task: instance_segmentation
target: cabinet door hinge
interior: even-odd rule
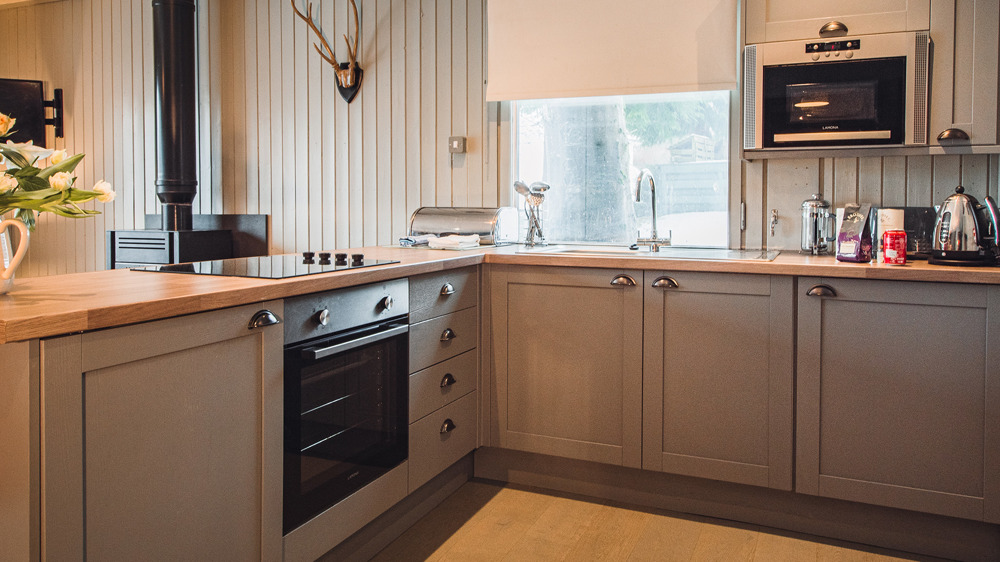
[[[740,208],[740,231],[746,231],[746,203],[743,201],[741,201]]]

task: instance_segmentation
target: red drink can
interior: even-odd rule
[[[883,241],[884,263],[888,265],[906,265],[906,255],[907,239],[905,231],[901,230],[888,230],[883,235]]]

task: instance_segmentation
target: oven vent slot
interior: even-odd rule
[[[165,237],[150,238],[130,237],[120,237],[118,240],[118,249],[125,249],[148,250],[167,250],[167,241]]]
[[[913,121],[913,144],[927,144],[927,121],[928,75],[929,37],[927,32],[916,32],[915,37],[915,71],[914,90],[912,94],[914,102]]]
[[[743,116],[744,126],[744,149],[754,149],[756,145],[756,91],[757,87],[756,80],[756,45],[744,48],[744,72],[743,76],[744,82]]]

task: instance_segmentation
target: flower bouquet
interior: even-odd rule
[[[68,158],[65,150],[51,150],[28,143],[15,143],[8,141],[0,146],[0,216],[12,211],[32,231],[35,226],[37,213],[48,212],[71,218],[81,218],[101,213],[95,210],[83,209],[78,205],[95,199],[103,203],[111,202],[115,196],[110,184],[102,180],[89,190],[77,189],[74,185],[77,179],[73,172],[84,157],[83,153]],[[0,140],[10,135],[16,120],[0,112]]]

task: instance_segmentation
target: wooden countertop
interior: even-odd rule
[[[631,269],[718,272],[917,281],[1000,284],[1000,268],[968,268],[930,265],[923,261],[901,267],[837,262],[833,257],[814,257],[785,251],[772,262],[726,261],[704,261],[634,257],[556,256],[518,253],[518,247],[461,251],[369,247],[361,249],[369,258],[399,260],[397,264],[279,280],[271,280],[115,270],[15,280],[13,291],[0,297],[0,344],[124,325],[402,277],[484,263]]]

